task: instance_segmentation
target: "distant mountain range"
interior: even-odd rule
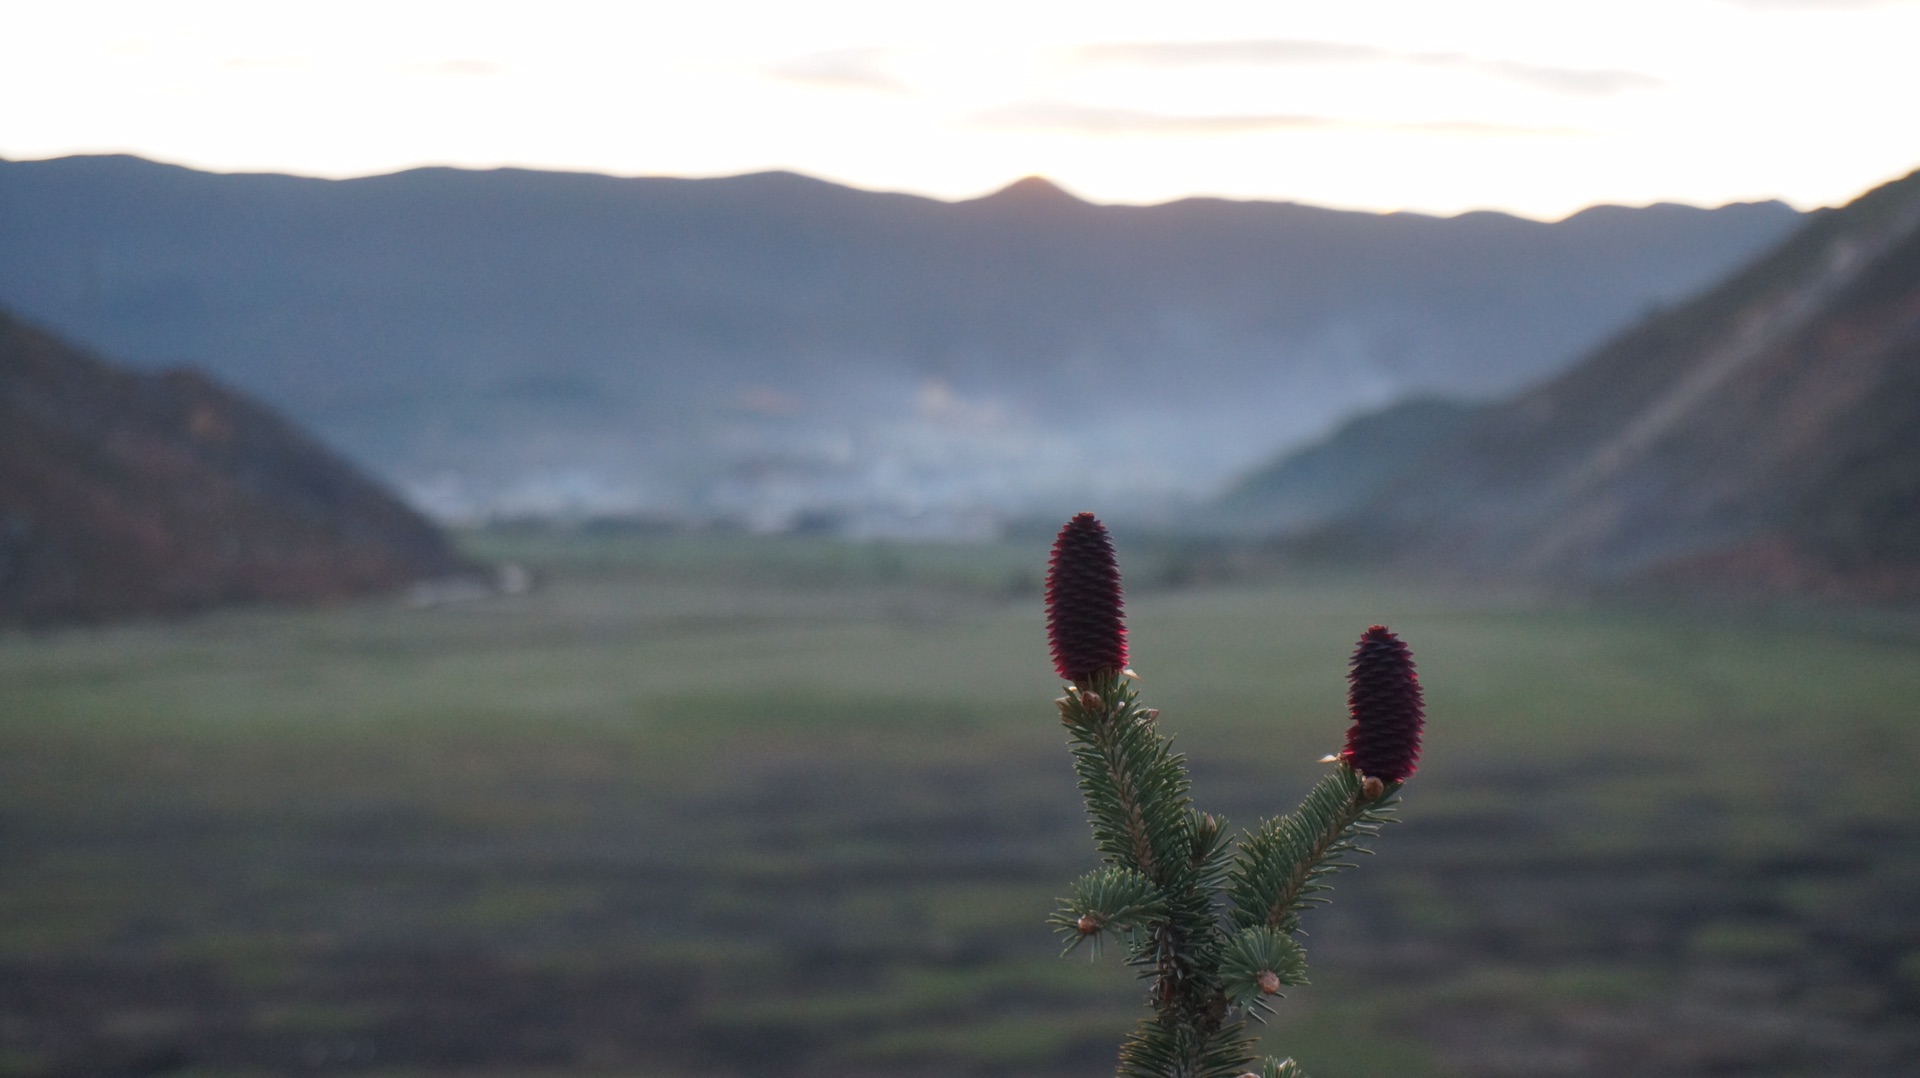
[[[1307,533],[1301,545],[1403,566],[1610,587],[1709,589],[1877,598],[1920,595],[1920,176],[1919,172],[1871,191],[1843,209],[1819,213],[1784,244],[1697,298],[1627,329],[1568,371],[1503,402],[1484,408],[1461,425],[1405,452],[1398,475],[1380,480],[1376,448],[1353,453],[1352,485],[1364,504]]]
[[[1792,231],[1801,216],[1782,204],[1592,209],[1552,224],[1484,212],[1445,219],[1198,198],[1154,207],[1091,206],[1036,178],[962,204],[859,191],[780,172],[705,181],[435,168],[351,181],[202,173],[125,156],[0,163],[0,302],[84,345],[147,368],[190,362],[269,401],[440,514],[543,511],[733,514],[771,528],[802,514],[839,514],[849,530],[968,531],[1004,512],[1096,501],[1112,511],[1208,492],[1281,448],[1326,432],[1343,417],[1411,395],[1495,397],[1561,369],[1604,335],[1696,291]]]
[[[154,373],[129,371],[80,352],[0,311],[0,624],[35,624],[186,611],[241,602],[307,602],[395,589],[413,583],[472,572],[427,520],[270,410],[189,369]]]

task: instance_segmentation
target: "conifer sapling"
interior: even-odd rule
[[[1153,1011],[1121,1046],[1120,1073],[1127,1078],[1233,1078],[1254,1061],[1247,1020],[1263,1020],[1285,987],[1306,984],[1305,954],[1296,938],[1302,912],[1324,902],[1329,878],[1391,819],[1399,788],[1417,767],[1424,716],[1420,687],[1407,646],[1384,627],[1372,626],[1362,636],[1348,672],[1351,727],[1335,765],[1292,813],[1270,820],[1235,842],[1224,819],[1192,807],[1186,764],[1156,722],[1160,712],[1140,704],[1128,658],[1120,575],[1108,531],[1091,513],[1080,513],[1063,526],[1053,546],[1046,585],[1047,627],[1055,671],[1070,684],[1056,704],[1070,737],[1074,767],[1103,865],[1079,879],[1051,919],[1069,951],[1084,942],[1116,941],[1148,987],[1147,1002]],[[1258,1067],[1258,1078],[1306,1078],[1295,1062],[1269,1057]]]

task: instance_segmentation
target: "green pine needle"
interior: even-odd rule
[[[1375,836],[1390,817],[1397,787],[1390,785],[1378,800],[1366,800],[1361,778],[1343,763],[1317,784],[1294,813],[1268,822],[1242,842],[1229,874],[1228,896],[1233,922],[1241,928],[1263,925],[1288,934],[1297,932],[1302,911],[1325,900],[1316,897],[1328,887],[1325,881],[1332,873],[1352,865],[1348,855],[1367,852],[1361,843]]]
[[[1081,943],[1090,940],[1097,949],[1103,938],[1130,935],[1165,914],[1165,905],[1154,883],[1136,871],[1116,866],[1105,866],[1084,876],[1073,885],[1071,895],[1049,920],[1065,939],[1063,954],[1070,952]]]
[[[1050,919],[1069,952],[1084,941],[1118,940],[1148,986],[1153,1015],[1139,1024],[1121,1048],[1120,1073],[1127,1078],[1240,1078],[1254,1062],[1246,1019],[1263,1021],[1282,987],[1307,984],[1305,955],[1295,938],[1303,910],[1322,902],[1331,874],[1347,867],[1392,816],[1398,784],[1368,792],[1365,781],[1342,763],[1313,788],[1294,813],[1265,823],[1235,847],[1226,821],[1193,808],[1185,762],[1156,727],[1157,713],[1140,705],[1133,682],[1122,674],[1102,674],[1090,685],[1073,686],[1057,703],[1070,738],[1073,764],[1103,865],[1080,879]],[[1260,1078],[1306,1078],[1293,1060],[1267,1059],[1260,1066]]]
[[[1309,1078],[1306,1073],[1293,1058],[1280,1059],[1269,1057],[1263,1061],[1259,1078]]]
[[[1244,928],[1230,940],[1222,952],[1220,967],[1222,986],[1230,1003],[1243,1008],[1257,1020],[1264,1021],[1264,1015],[1271,1012],[1271,1001],[1279,996],[1279,988],[1307,984],[1305,955],[1297,941],[1284,933],[1265,926]]]
[[[1132,681],[1116,675],[1102,678],[1097,685],[1082,687],[1093,700],[1082,700],[1083,693],[1069,692],[1061,701],[1061,712],[1071,737],[1075,770],[1087,805],[1097,848],[1109,864],[1132,868],[1164,888],[1184,877],[1193,847],[1187,819],[1190,787],[1183,756],[1172,752],[1170,740],[1159,735],[1149,711],[1139,705]]]

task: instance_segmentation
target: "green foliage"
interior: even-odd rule
[[[1069,952],[1088,939],[1097,947],[1103,937],[1129,934],[1165,913],[1164,904],[1153,882],[1133,869],[1110,865],[1087,874],[1074,884],[1071,896],[1050,920],[1067,939],[1064,950]]]
[[[1272,1010],[1268,999],[1280,997],[1279,987],[1307,985],[1305,954],[1299,943],[1283,932],[1262,925],[1243,929],[1235,934],[1223,950],[1220,971],[1223,987],[1231,1004],[1242,1008],[1256,1020]]]
[[[1245,1022],[1264,1017],[1282,987],[1307,984],[1305,953],[1294,938],[1302,910],[1321,901],[1326,876],[1350,865],[1349,857],[1387,821],[1397,786],[1368,785],[1343,763],[1316,785],[1296,812],[1269,822],[1235,848],[1224,820],[1193,808],[1185,762],[1157,727],[1158,712],[1143,706],[1132,678],[1108,672],[1068,690],[1056,703],[1069,734],[1075,770],[1103,867],[1082,878],[1049,922],[1065,935],[1069,952],[1083,939],[1113,936],[1124,943],[1126,960],[1150,986],[1148,999],[1155,1012],[1132,1032],[1121,1049],[1120,1073],[1128,1078],[1229,1078],[1242,1074],[1253,1058]],[[1293,1063],[1269,1063],[1281,1073],[1299,1073]],[[1219,898],[1223,889],[1227,916],[1223,918]]]
[[[1098,850],[1116,875],[1095,878],[1135,911],[1152,908],[1156,915],[1126,931],[1127,961],[1149,980],[1158,1015],[1135,1031],[1122,1051],[1122,1073],[1140,1075],[1229,1073],[1245,1057],[1236,1026],[1223,1025],[1228,1004],[1217,974],[1221,941],[1212,887],[1221,878],[1227,849],[1224,824],[1218,818],[1192,810],[1185,762],[1156,727],[1157,713],[1141,706],[1131,679],[1110,672],[1086,686],[1072,687],[1057,703],[1072,741],[1073,759]],[[1098,914],[1090,902],[1080,912]]]
[[[1075,770],[1104,868],[1084,878],[1052,923],[1069,935],[1068,951],[1081,939],[1116,932],[1126,944],[1126,962],[1151,984],[1148,999],[1155,1013],[1139,1025],[1121,1048],[1120,1072],[1130,1078],[1204,1078],[1237,1075],[1252,1057],[1246,1020],[1263,1020],[1282,987],[1306,983],[1305,954],[1292,936],[1304,907],[1318,902],[1327,877],[1384,824],[1387,798],[1414,769],[1422,720],[1422,696],[1406,646],[1382,625],[1368,628],[1351,660],[1349,712],[1353,722],[1336,771],[1317,785],[1296,813],[1265,825],[1236,855],[1224,820],[1193,808],[1185,762],[1157,727],[1158,711],[1141,706],[1130,669],[1114,550],[1105,528],[1091,513],[1080,513],[1063,526],[1051,550],[1046,590],[1047,626],[1056,672],[1075,681],[1055,704],[1069,733]],[[1233,917],[1222,916],[1221,891]]]
[[[1157,714],[1141,707],[1130,680],[1110,675],[1098,684],[1067,693],[1059,702],[1062,718],[1072,737],[1074,765],[1090,816],[1096,846],[1108,864],[1129,866],[1164,889],[1183,882],[1190,873],[1192,842],[1188,777],[1183,758],[1172,752],[1170,743],[1153,728]]]
[[[1127,1078],[1230,1078],[1241,1073],[1250,1054],[1250,1046],[1237,1026],[1224,1031],[1209,1031],[1179,1012],[1163,1007],[1154,1017],[1141,1023],[1121,1047],[1120,1074]]]
[[[1326,876],[1353,865],[1346,856],[1366,852],[1360,842],[1376,835],[1397,801],[1391,786],[1378,800],[1366,800],[1359,776],[1343,765],[1318,782],[1295,812],[1266,823],[1243,843],[1230,873],[1228,895],[1233,923],[1242,927],[1262,925],[1287,933],[1298,931],[1300,914],[1308,907],[1322,903]]]

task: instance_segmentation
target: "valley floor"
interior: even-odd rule
[[[0,1075],[1102,1075],[1141,993],[1112,956],[1063,958],[1043,921],[1069,881],[1094,863],[1053,707],[1039,599],[1045,545],[887,546],[789,540],[478,535],[476,553],[528,563],[541,584],[530,593],[419,610],[380,602],[312,612],[242,611],[171,623],[0,637]],[[1193,583],[1177,552],[1125,549],[1134,666],[1194,765],[1196,801],[1244,825],[1291,807],[1342,738],[1347,650],[1367,624],[1386,622],[1412,644],[1430,700],[1429,748],[1398,825],[1307,924],[1315,982],[1285,1002],[1265,1041],[1320,1076],[1903,1075],[1920,1044],[1920,616],[1873,611],[1653,611],[1411,591],[1374,580],[1271,575]]]

